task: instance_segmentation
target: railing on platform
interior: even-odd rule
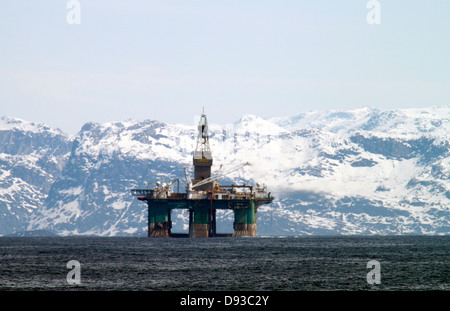
[[[149,197],[153,195],[154,191],[153,189],[132,189],[130,190],[132,194],[132,195],[137,196],[144,196]]]

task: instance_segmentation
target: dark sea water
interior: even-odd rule
[[[275,237],[191,239],[187,238],[169,239],[152,239],[141,237],[0,237],[0,290],[74,290],[129,291],[133,290],[182,291],[330,291],[342,290],[349,291],[450,290],[450,236],[379,236],[375,237]],[[71,269],[66,266],[69,260],[77,260],[81,265],[79,272],[80,284],[68,285],[67,276]],[[369,284],[366,277],[371,270],[366,264],[371,260],[377,260],[380,264],[380,284]]]

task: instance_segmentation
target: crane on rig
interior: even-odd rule
[[[186,179],[186,189],[187,197],[190,198],[192,197],[192,192],[194,188],[211,183],[212,183],[216,184],[219,180],[227,175],[240,169],[250,164],[249,162],[245,162],[245,163],[240,164],[229,169],[224,171],[219,170],[219,172],[214,176],[209,177],[198,182],[194,184],[193,183],[190,177],[186,167],[184,167],[185,171]],[[222,166],[221,164],[220,169]]]

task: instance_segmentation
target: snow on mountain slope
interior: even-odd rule
[[[364,233],[448,233],[450,229],[449,221],[450,201],[449,147],[450,127],[450,106],[421,109],[406,109],[382,112],[365,108],[357,111],[337,112],[313,112],[289,118],[279,118],[275,120],[293,133],[300,130],[316,130],[314,137],[319,143],[314,146],[315,155],[309,158],[302,157],[302,154],[311,154],[309,150],[294,152],[292,146],[296,143],[285,143],[292,148],[285,154],[293,154],[302,159],[297,167],[291,162],[292,169],[272,179],[277,180],[284,175],[289,175],[290,189],[286,191],[286,203],[280,206],[279,210],[287,209],[296,210],[295,206],[310,209],[309,218],[321,217],[329,220],[322,226],[318,225],[319,232]],[[301,192],[298,200],[292,200],[295,190]],[[314,193],[314,201],[306,199]],[[305,140],[300,146],[306,147]],[[303,228],[304,220],[298,228]],[[375,211],[377,215],[369,215]]]
[[[70,152],[71,138],[60,131],[41,124],[36,124],[19,119],[7,117],[0,117],[0,124],[0,235],[12,233],[21,227],[31,213],[42,204],[53,182],[58,178]]]
[[[232,125],[210,125],[210,142],[214,160],[213,171],[223,164],[224,168],[249,161],[252,165],[230,175],[224,182],[245,183],[265,183],[276,198],[274,203],[260,207],[258,214],[258,234],[450,234],[450,106],[419,109],[405,109],[388,111],[366,108],[344,111],[314,111],[293,116],[263,119],[253,115],[244,116]],[[102,124],[86,123],[74,140],[71,154],[59,178],[52,184],[47,196],[38,209],[33,212],[26,225],[27,230],[49,230],[64,235],[83,234],[108,235],[145,235],[147,230],[146,205],[130,195],[129,188],[148,187],[147,182],[168,181],[179,178],[181,191],[184,191],[184,165],[192,172],[192,157],[197,133],[195,126],[165,124],[160,122],[128,120]],[[177,215],[172,218],[175,226],[184,227],[185,215]],[[222,216],[230,221],[230,213]]]

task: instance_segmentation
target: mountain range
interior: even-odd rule
[[[436,106],[420,109],[381,110],[367,107],[344,111],[312,111],[286,117],[263,118],[248,114],[232,124],[218,125],[210,122],[209,135],[214,162],[213,171],[247,162],[252,164],[227,176],[222,183],[249,184],[264,183],[275,198],[273,204],[261,206],[258,210],[258,235],[301,235],[450,234],[450,106]],[[5,116],[0,118],[0,235],[19,234],[23,232],[45,232],[58,235],[91,235],[106,236],[147,235],[147,205],[131,196],[130,189],[154,187],[156,181],[167,182],[178,180],[172,185],[183,193],[185,185],[184,166],[192,173],[192,158],[197,136],[196,125],[168,124],[153,120],[131,120],[102,123],[85,123],[75,137],[45,125]],[[233,214],[225,211],[218,215],[218,231],[232,232]],[[178,211],[172,217],[174,231],[187,232],[187,213]]]

